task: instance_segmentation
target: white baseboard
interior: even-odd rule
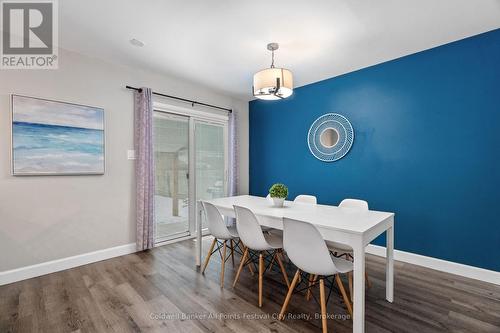
[[[131,243],[129,244],[123,245],[74,256],[23,267],[11,270],[0,272],[0,286],[11,283],[35,277],[60,271],[75,267],[116,257],[136,252],[136,243]]]
[[[135,243],[128,244],[74,256],[33,265],[2,272],[0,272],[0,286],[11,283],[68,269],[136,252],[136,247]],[[394,259],[400,261],[441,271],[494,284],[500,285],[500,272],[493,271],[443,260],[398,250],[394,250]],[[378,256],[385,257],[386,253],[385,247],[369,244],[365,252]]]
[[[394,259],[400,261],[440,271],[457,275],[482,281],[500,285],[500,272],[480,268],[439,259],[398,250],[394,250]],[[369,244],[365,252],[378,256],[385,257],[386,255],[386,248],[381,246]]]

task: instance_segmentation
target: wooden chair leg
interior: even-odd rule
[[[256,275],[255,274],[253,267],[253,263],[251,262],[247,265],[245,265],[249,268],[248,269],[252,276]],[[248,249],[245,245],[244,247],[247,251],[248,250],[248,257],[250,257],[250,253]]]
[[[288,291],[287,295],[283,304],[278,318],[279,320],[283,320],[284,318],[284,314],[286,310],[290,300],[293,293],[293,291],[299,279],[300,275],[300,270],[297,270],[292,281]]]
[[[212,242],[207,255],[205,259],[204,265],[201,273],[204,274],[204,272],[212,255],[213,249],[217,241],[217,240],[215,237]]]
[[[349,292],[351,303],[353,300],[353,274],[354,273],[350,272],[348,274],[348,280]]]
[[[273,251],[272,253],[271,260],[269,264],[270,265],[265,266],[264,275],[268,270],[271,271],[272,271],[272,269],[275,263],[276,257],[276,251]]]
[[[350,273],[349,271],[348,276],[349,294],[351,302],[353,301],[353,276],[351,271]],[[365,278],[367,282],[368,286],[368,288],[370,288],[372,284],[371,283],[368,279],[368,275],[365,274]]]
[[[366,284],[368,289],[372,287],[372,284],[368,277],[368,274],[365,269],[365,278]],[[346,259],[351,261],[355,260],[354,259],[351,254],[347,254],[346,252]],[[352,300],[352,294],[351,296],[351,302]]]
[[[234,269],[235,265],[234,254],[234,242],[231,238],[230,243],[230,248],[231,252],[230,253],[232,261],[232,265]]]
[[[323,333],[327,333],[327,321],[326,302],[325,292],[324,281],[322,277],[319,282],[320,286],[320,300],[322,319],[322,331]]]
[[[276,259],[277,252],[273,251],[271,259],[270,264],[265,267],[264,274],[268,271],[266,270],[272,271],[272,268]]]
[[[345,289],[338,273],[335,276],[335,280],[339,288],[343,298],[344,302],[346,305],[348,311],[352,319],[353,316],[351,303],[348,297],[347,296]]]
[[[311,274],[309,278],[309,287],[306,293],[306,300],[308,301],[310,300],[312,291],[311,290],[312,286],[316,280],[317,279],[317,275],[315,275]]]
[[[252,276],[256,275],[255,274],[254,270],[252,265],[254,264],[252,262],[247,265],[247,266]]]
[[[261,252],[259,255],[259,307],[262,307],[262,300],[263,282],[263,277],[264,269],[263,256]]]
[[[282,261],[280,255],[281,257],[281,252],[276,252],[276,259],[280,267],[281,271],[283,275],[283,277],[287,285],[287,287],[290,287],[290,284],[289,279]]]
[[[365,278],[367,285],[368,288],[371,288],[372,284],[368,277],[368,274],[365,269]]]
[[[227,244],[227,240],[224,240],[223,247],[222,259],[221,264],[221,280],[220,285],[222,289],[224,286],[224,277],[226,256]]]
[[[235,279],[233,283],[233,286],[234,288],[239,278],[241,272],[245,263],[246,259],[248,255],[248,248],[245,248],[243,255],[241,259],[239,267],[236,274]]]

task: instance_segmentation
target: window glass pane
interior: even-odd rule
[[[155,199],[156,240],[158,241],[184,235],[189,231],[188,200],[188,165],[189,133],[189,120],[187,117],[171,116],[157,112],[154,118],[154,139],[155,173],[156,182]]]
[[[195,130],[196,154],[196,199],[198,200],[218,198],[226,195],[225,174],[225,158],[224,127],[220,125],[201,122],[196,122]]]

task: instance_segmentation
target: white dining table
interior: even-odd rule
[[[378,236],[385,232],[386,236],[386,300],[393,303],[394,276],[393,259],[394,237],[394,213],[368,210],[369,211],[360,211],[355,209],[326,205],[313,205],[286,201],[283,208],[274,207],[271,201],[263,197],[244,195],[207,200],[203,200],[216,206],[225,217],[235,217],[233,205],[246,207],[253,211],[259,219],[259,223],[264,226],[283,230],[283,217],[311,223],[315,225],[325,240],[346,244],[352,247],[354,259],[353,280],[353,331],[357,333],[363,333],[365,329],[365,247]],[[197,232],[196,265],[200,266],[201,262],[202,242],[202,207],[199,201],[197,207],[198,212],[196,222]]]

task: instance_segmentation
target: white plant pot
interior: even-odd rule
[[[272,198],[274,206],[277,207],[283,207],[284,205],[285,198]]]

